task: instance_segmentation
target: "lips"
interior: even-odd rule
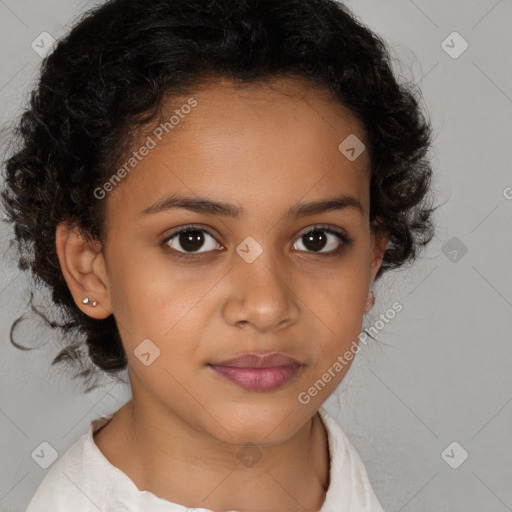
[[[281,352],[273,352],[265,354],[249,353],[217,363],[208,365],[215,374],[248,391],[271,391],[282,386],[293,378],[303,366],[300,362]]]

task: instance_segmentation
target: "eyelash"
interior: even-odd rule
[[[298,251],[328,257],[340,256],[353,241],[354,240],[341,232],[325,225],[314,225],[298,235],[297,240],[309,233],[315,231],[322,231],[336,236],[342,243],[334,250],[325,253],[310,251]],[[185,225],[167,237],[161,242],[161,246],[163,247],[171,240],[183,232],[197,231],[206,233],[215,240],[215,238],[207,229],[199,227],[196,225]],[[206,256],[210,251],[201,253],[185,253],[169,248],[169,251],[173,251],[173,256],[183,260],[188,260],[195,259]]]

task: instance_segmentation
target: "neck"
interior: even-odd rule
[[[133,399],[123,406],[109,423],[95,435],[95,442],[110,462],[127,474],[139,490],[146,490],[166,500],[187,506],[215,510],[289,510],[294,509],[319,510],[324,501],[329,482],[329,456],[327,434],[318,412],[284,442],[270,446],[240,446],[227,444],[194,427],[183,419],[156,406],[147,400],[137,400]]]

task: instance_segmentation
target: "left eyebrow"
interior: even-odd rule
[[[217,215],[238,218],[244,214],[245,210],[241,205],[237,205],[216,201],[208,198],[175,195],[163,198],[143,210],[139,215],[145,215],[154,214],[170,210],[176,208],[183,208],[200,214]],[[309,216],[321,213],[349,208],[353,208],[360,212],[360,214],[364,214],[363,208],[359,200],[353,196],[345,195],[341,195],[332,198],[295,205],[286,212],[284,217],[288,219]]]

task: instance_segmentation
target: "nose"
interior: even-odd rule
[[[224,318],[228,324],[235,326],[243,326],[250,325],[259,332],[265,332],[279,329],[296,323],[300,313],[299,300],[291,280],[291,272],[284,269],[284,265],[279,263],[265,251],[255,261],[248,263],[241,258],[235,261],[234,267],[229,276],[229,292],[223,311]]]

